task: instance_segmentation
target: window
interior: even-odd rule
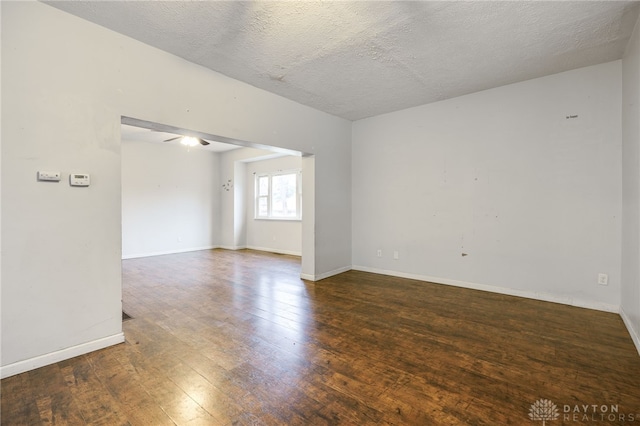
[[[255,218],[260,219],[272,219],[297,220],[301,219],[301,173],[298,169],[293,171],[266,173],[256,174],[255,187]]]

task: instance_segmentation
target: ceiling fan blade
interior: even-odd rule
[[[205,146],[210,144],[210,143],[200,138],[198,138],[198,142],[199,141],[201,145]]]
[[[178,137],[171,138],[164,141],[164,142],[168,142],[178,139],[182,138],[182,136],[178,136]]]

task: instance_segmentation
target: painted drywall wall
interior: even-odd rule
[[[201,148],[187,148],[178,144],[160,144],[141,141],[123,141],[121,148],[122,182],[122,258],[129,258],[196,250],[218,247],[220,238],[220,212],[219,155]]]
[[[236,161],[233,166],[234,171],[233,192],[234,196],[233,200],[234,226],[234,247],[241,247],[246,246],[246,222],[245,215],[246,205],[245,194],[247,189],[246,174],[246,165],[242,162]]]
[[[622,63],[622,194],[623,198],[622,221],[622,259],[621,314],[640,353],[640,19],[639,19],[628,45]]]
[[[315,191],[316,189],[315,156],[306,156],[302,158],[302,171],[303,175],[302,188],[302,205],[303,209],[302,232],[302,251],[303,255],[301,261],[302,278],[307,279],[319,279],[334,272],[325,272],[311,276],[307,271],[316,271],[315,263],[316,257],[305,255],[304,254],[314,250],[316,242],[315,237],[315,227],[316,223],[315,218],[316,207],[315,204],[316,200]],[[332,271],[348,270],[351,266],[333,269]]]
[[[246,248],[246,194],[246,166],[245,161],[257,158],[268,158],[275,153],[269,151],[251,148],[243,148],[220,153],[221,211],[221,247],[233,250]]]
[[[617,61],[537,79],[355,122],[353,126],[353,268],[407,276],[616,311],[620,305],[621,177],[621,62]],[[608,286],[597,285],[598,273],[608,274]]]
[[[350,147],[351,123],[244,84],[133,40],[38,2],[2,2],[2,197],[2,376],[11,374],[121,341],[121,151],[119,129],[122,115],[225,137],[295,150],[314,155],[315,181],[315,230],[307,225],[313,261],[302,265],[305,273],[313,278],[351,265]],[[35,182],[37,170],[55,170],[67,174],[76,170],[92,174],[92,186],[84,189],[71,188],[64,182],[49,184]]]
[[[255,186],[254,181],[256,173],[295,170],[302,169],[302,157],[287,156],[268,160],[250,162],[246,164],[246,191],[245,196],[246,206],[245,210],[247,227],[246,238],[248,248],[295,255],[301,255],[302,249],[302,221],[278,220],[265,220],[255,219]]]

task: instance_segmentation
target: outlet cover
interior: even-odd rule
[[[598,276],[598,284],[600,285],[607,286],[608,284],[608,276],[607,274],[599,273]]]

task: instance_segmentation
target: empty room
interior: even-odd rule
[[[1,1],[1,147],[0,418],[1,425],[326,425],[637,424],[640,414],[640,1],[412,1],[205,1],[187,2]]]

